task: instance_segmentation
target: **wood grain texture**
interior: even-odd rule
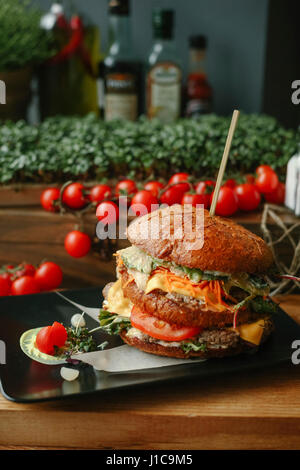
[[[140,449],[300,449],[300,368],[289,364],[271,369],[206,379],[205,383],[197,379],[137,388],[121,391],[111,391],[101,394],[46,403],[32,404],[17,404],[0,397],[0,448],[25,448],[30,449],[49,448]],[[300,296],[289,296],[281,299],[281,306],[300,322]]]

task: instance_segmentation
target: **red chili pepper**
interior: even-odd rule
[[[72,32],[72,35],[69,42],[65,45],[59,53],[50,60],[52,63],[56,63],[64,61],[74,53],[77,52],[76,51],[82,43],[83,39],[83,26],[80,17],[76,15],[71,18],[70,24]]]

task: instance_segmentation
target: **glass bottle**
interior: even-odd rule
[[[154,43],[148,58],[148,71],[146,79],[146,100],[147,114],[150,119],[156,117],[165,122],[170,122],[176,119],[180,116],[181,106],[182,78],[182,70],[178,58],[178,54],[173,37],[174,13],[172,10],[165,10],[157,9],[153,11],[153,29]]]
[[[141,64],[137,61],[132,43],[131,34],[130,11],[129,0],[110,0],[109,5],[109,24],[110,46],[108,54],[104,61],[104,66],[103,70],[105,99],[104,108],[104,116],[107,121],[115,119],[136,120],[141,111]]]
[[[189,72],[187,80],[187,92],[186,115],[188,117],[195,117],[212,112],[212,105],[213,91],[207,79],[206,68],[206,48],[207,42],[205,36],[201,35],[196,36],[191,36],[189,39]]]

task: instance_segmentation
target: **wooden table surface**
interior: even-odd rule
[[[208,379],[204,382],[200,380],[156,385],[123,391],[107,392],[103,394],[38,404],[17,404],[0,397],[0,449],[47,449],[52,448],[143,449],[300,449],[300,366],[288,365],[266,370]],[[281,306],[295,319],[300,323],[300,296],[293,295],[281,298]]]

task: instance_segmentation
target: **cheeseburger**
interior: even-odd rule
[[[273,261],[270,249],[261,238],[230,220],[215,216],[211,217],[206,209],[175,205],[163,209],[159,209],[136,219],[128,226],[127,234],[132,246],[116,252],[117,268],[117,281],[106,285],[103,291],[104,301],[99,318],[101,327],[108,333],[120,335],[124,342],[143,351],[158,355],[180,358],[200,357],[205,358],[229,356],[257,348],[268,338],[273,329],[272,314],[276,307],[268,298],[269,290],[265,275]]]

